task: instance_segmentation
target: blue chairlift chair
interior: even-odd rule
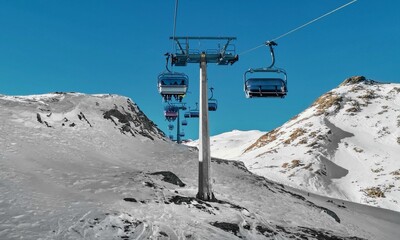
[[[169,101],[173,97],[180,102],[181,102],[183,98],[186,94],[188,89],[189,83],[189,79],[187,75],[183,73],[173,72],[163,72],[165,73],[161,73],[158,77],[158,90],[162,97],[163,97],[165,101]]]
[[[245,73],[244,88],[245,94],[247,98],[260,97],[280,97],[282,98],[286,96],[287,92],[287,79],[286,74],[283,70],[277,69],[250,69]],[[263,77],[247,78],[246,73],[253,73],[255,72],[270,73],[281,73],[285,76],[282,78]]]
[[[216,99],[209,99],[208,102],[208,110],[211,111],[216,111],[217,109],[218,104]]]
[[[175,106],[171,105],[167,105],[166,107],[165,105],[164,111],[164,115],[167,121],[175,121],[178,116],[178,108]]]
[[[263,97],[277,97],[284,98],[287,94],[288,91],[287,86],[287,75],[284,69],[276,68],[274,67],[275,61],[275,57],[273,47],[277,45],[275,42],[266,42],[266,45],[269,46],[271,54],[272,62],[270,66],[265,68],[258,68],[254,69],[252,68],[248,70],[244,73],[244,90],[246,98]],[[248,74],[252,74],[257,76],[248,77]]]
[[[190,112],[190,118],[199,118],[199,110],[190,110],[189,114]]]
[[[214,88],[211,87],[210,89],[211,91],[211,96],[208,100],[208,110],[211,111],[216,111],[218,106],[218,104],[217,100],[213,98],[213,92]]]
[[[196,103],[196,108],[194,109],[190,109],[189,107],[189,111],[185,112],[184,115],[185,118],[199,118],[199,114],[198,103]]]
[[[186,119],[183,119],[182,122],[182,126],[187,126],[188,124]]]

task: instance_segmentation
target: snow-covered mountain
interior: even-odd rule
[[[251,172],[290,186],[319,194],[390,209],[400,212],[400,84],[384,84],[369,80],[364,77],[353,77],[346,80],[338,87],[318,98],[310,107],[281,126],[267,133],[261,134],[252,132],[235,132],[222,134],[211,139],[211,147],[212,156],[219,157],[226,156],[230,159],[241,160]],[[230,155],[225,153],[236,153]]]
[[[130,99],[113,95],[89,95],[74,93],[56,93],[31,96],[0,96],[0,239],[208,239],[397,239],[400,234],[400,213],[339,200],[322,197],[286,187],[249,172],[241,162],[213,159],[212,166],[213,189],[218,202],[204,202],[195,198],[197,191],[197,151],[193,148],[176,144],[168,140]],[[250,154],[262,147],[246,151]]]

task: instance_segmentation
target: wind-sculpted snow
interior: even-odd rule
[[[216,136],[211,139],[211,154],[215,157],[226,156],[230,159],[241,160],[251,172],[300,189],[328,196],[400,211],[400,176],[395,174],[400,168],[400,116],[400,84],[383,84],[360,76],[347,79],[338,87],[322,95],[307,109],[291,119],[283,125],[266,133],[261,133],[258,137],[252,132],[241,132],[242,142],[231,144],[230,140],[238,139],[237,131]]]
[[[212,159],[212,179],[216,202],[206,202],[195,198],[197,191],[197,151],[193,148],[179,145],[164,139],[163,135],[149,121],[142,125],[134,119],[146,119],[144,115],[138,118],[136,106],[125,98],[112,95],[90,95],[68,93],[21,97],[0,96],[0,209],[0,239],[198,239],[287,239],[291,238],[312,239],[396,239],[400,233],[400,213],[382,210],[378,212],[373,208],[307,194],[287,187],[251,173],[242,162],[219,159]],[[120,132],[125,123],[130,123],[130,131]]]
[[[158,138],[160,139],[165,138],[164,134],[157,128],[153,122],[146,117],[136,104],[129,99],[124,97],[113,95],[88,95],[77,93],[54,93],[54,94],[23,96],[2,96],[0,100],[4,106],[13,106],[17,107],[15,114],[22,114],[17,110],[22,110],[25,114],[29,114],[32,110],[32,116],[22,116],[17,120],[23,121],[25,125],[36,125],[34,119],[47,127],[59,130],[63,128],[74,128],[80,131],[93,131],[88,128],[101,129],[105,127],[112,128],[110,124],[103,119],[106,119],[113,123],[114,127],[124,134],[128,133],[132,136],[140,135],[150,139]]]

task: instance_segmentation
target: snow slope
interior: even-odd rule
[[[234,131],[225,133],[211,137],[210,142],[210,146],[212,150],[212,156],[223,159],[234,160],[238,158],[250,145],[254,143],[254,141],[266,133],[257,130],[249,131],[232,130]],[[196,147],[198,146],[198,141],[190,141],[185,143],[187,146]]]
[[[238,139],[234,136],[235,132],[216,136],[211,139],[212,145],[212,156],[221,157],[228,153],[232,153],[233,148],[235,154],[229,155],[229,159],[241,160],[251,172],[290,186],[319,194],[351,201],[400,211],[400,93],[400,84],[383,84],[360,77],[353,77],[346,80],[338,87],[321,96],[307,109],[280,127],[258,137],[252,132],[242,132],[240,137],[244,139],[241,144],[237,144]],[[235,145],[230,144],[230,137],[235,141]],[[237,149],[244,150],[238,153]]]
[[[400,233],[400,213],[312,195],[277,184],[250,172],[240,162],[214,159],[212,165],[213,187],[218,201],[207,203],[193,197],[197,194],[197,150],[170,142],[130,99],[113,95],[89,95],[74,93],[57,93],[32,96],[0,96],[0,239],[201,239],[286,239],[290,238],[311,239],[397,239]]]

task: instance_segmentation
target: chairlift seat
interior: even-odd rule
[[[246,96],[247,98],[258,97],[279,97],[283,98],[287,93],[287,89],[286,82],[284,79],[278,78],[251,78],[246,80],[245,85],[245,90]]]

